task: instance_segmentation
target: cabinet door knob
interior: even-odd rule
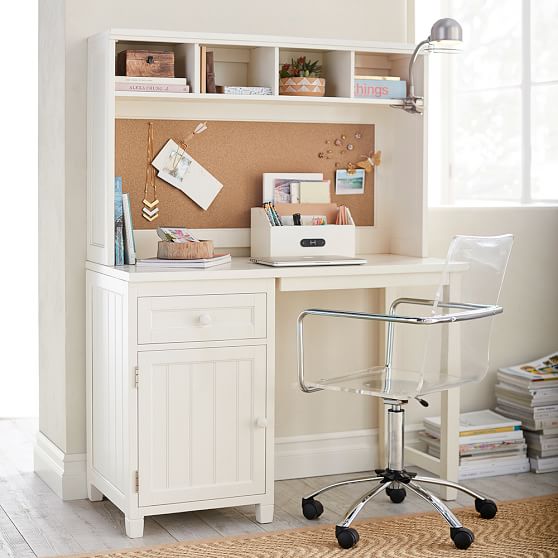
[[[212,319],[210,315],[208,314],[201,314],[198,319],[200,325],[203,326],[208,326],[212,323]]]
[[[256,421],[256,426],[259,428],[267,428],[268,424],[267,418],[263,417],[258,417]]]

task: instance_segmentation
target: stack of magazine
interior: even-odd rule
[[[496,387],[497,411],[503,415],[520,420],[523,426],[532,470],[538,473],[554,471],[558,471],[558,351],[531,362],[500,369],[497,374],[498,380]]]
[[[529,461],[526,454],[526,446],[520,421],[507,418],[489,410],[483,410],[460,414],[459,437],[459,479],[467,479],[525,472],[529,471]],[[427,452],[434,457],[440,458],[440,442],[441,420],[439,416],[424,419],[425,431],[419,434],[419,438],[426,444]]]

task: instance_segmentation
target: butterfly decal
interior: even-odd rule
[[[375,152],[371,152],[366,156],[364,160],[357,163],[357,166],[365,170],[366,174],[367,173],[371,172],[372,168],[381,165],[381,151],[377,151]]]

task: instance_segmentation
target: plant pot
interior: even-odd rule
[[[312,77],[289,77],[280,79],[279,92],[282,95],[305,96],[324,96],[325,92],[325,79]]]

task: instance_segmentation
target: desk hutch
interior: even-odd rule
[[[143,536],[143,517],[149,515],[255,503],[257,521],[270,522],[273,516],[274,438],[275,292],[365,288],[381,289],[387,305],[396,286],[437,284],[444,262],[425,257],[425,214],[426,118],[390,107],[400,102],[353,98],[352,85],[356,67],[367,61],[405,79],[412,45],[264,36],[113,30],[89,38],[88,58],[87,381],[87,471],[89,499],[96,500],[105,495],[125,513],[126,533],[131,537]],[[368,255],[368,265],[348,268],[274,269],[257,266],[239,256],[229,265],[206,270],[169,270],[114,266],[114,222],[115,122],[117,118],[357,123],[375,125],[375,145],[384,153],[382,166],[376,169],[373,226],[357,227],[357,251]],[[175,50],[176,76],[187,77],[193,92],[182,94],[114,92],[115,55],[126,48],[163,48]],[[280,62],[305,53],[319,59],[327,73],[326,97],[279,97],[278,72]],[[236,85],[271,86],[272,96],[239,96],[200,93],[200,45],[211,46]],[[414,462],[456,481],[457,469],[457,438],[447,433],[458,412],[457,389],[443,395],[445,443],[440,461],[414,452]],[[203,231],[203,238],[212,238],[218,247],[236,250],[250,246],[249,229],[223,229],[216,225]],[[157,248],[154,229],[136,234],[139,256],[153,256]],[[422,92],[425,70],[422,62],[416,65],[418,92]]]

